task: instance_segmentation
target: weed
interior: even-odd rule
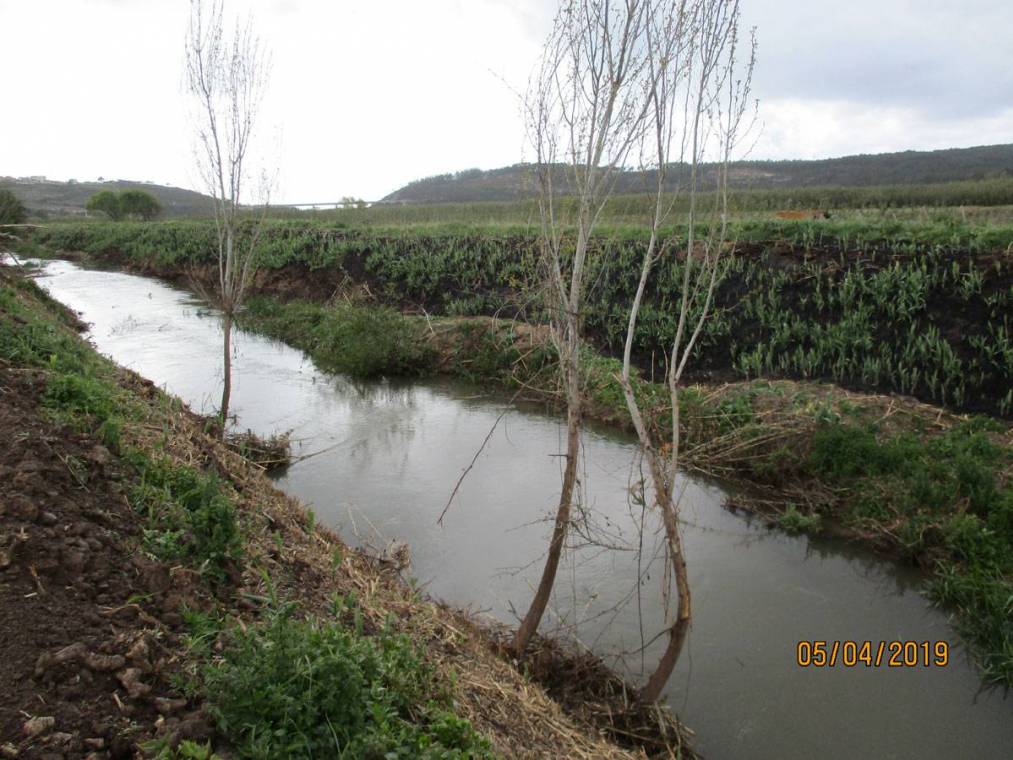
[[[488,743],[448,708],[449,700],[436,689],[433,673],[407,638],[385,631],[371,638],[319,620],[296,621],[288,614],[273,613],[263,624],[232,632],[220,660],[207,666],[201,674],[209,705],[220,731],[231,739],[242,758],[307,758],[327,756],[349,758],[492,758]]]
[[[789,505],[785,511],[778,516],[778,525],[787,532],[792,534],[809,533],[817,533],[820,529],[822,521],[821,516],[817,513],[805,514],[799,511],[795,505]]]
[[[406,375],[417,375],[431,365],[432,354],[423,341],[419,326],[392,309],[350,305],[325,306],[309,302],[279,303],[266,298],[251,298],[240,318],[242,326],[285,341],[310,353],[322,368],[360,378]]]
[[[153,555],[165,559],[186,558],[193,562],[212,580],[223,581],[228,569],[243,554],[235,508],[216,477],[187,466],[175,464],[167,459],[152,459],[139,451],[131,451],[127,457],[140,474],[140,481],[132,490],[131,501],[135,509],[147,516],[149,527],[145,531],[145,546]]]

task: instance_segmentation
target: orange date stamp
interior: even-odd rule
[[[945,641],[858,641],[848,640],[840,641],[804,640],[797,643],[796,650],[796,662],[799,667],[825,668],[830,667],[887,667],[891,668],[946,667],[949,663],[949,644]]]

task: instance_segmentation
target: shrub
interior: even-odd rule
[[[20,224],[24,222],[27,217],[27,212],[24,206],[19,200],[11,191],[4,189],[0,189],[0,224]]]
[[[123,215],[120,199],[118,195],[112,191],[106,190],[102,190],[90,197],[86,204],[86,209],[90,212],[96,212],[105,214],[109,219],[116,220],[121,219]]]
[[[147,192],[140,190],[123,190],[119,196],[120,210],[124,216],[135,216],[146,221],[150,221],[161,213],[163,207],[154,196]]]
[[[417,375],[431,365],[431,352],[422,339],[419,328],[392,309],[377,306],[367,307],[344,304],[326,306],[308,302],[279,303],[266,298],[251,298],[240,318],[241,324],[287,342],[310,353],[322,368],[360,378],[387,376]]]
[[[799,511],[795,505],[791,505],[778,517],[778,522],[781,528],[787,532],[793,534],[807,533],[819,531],[821,524],[821,517],[818,513],[806,514]]]

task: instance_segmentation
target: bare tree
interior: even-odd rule
[[[195,155],[197,167],[214,202],[217,238],[218,288],[212,297],[223,313],[223,345],[224,367],[223,390],[219,415],[223,434],[228,417],[232,387],[231,356],[231,333],[236,312],[242,305],[257,266],[258,245],[269,198],[269,185],[264,172],[260,173],[261,210],[259,216],[243,227],[243,204],[253,177],[250,152],[270,68],[269,59],[261,40],[254,35],[251,19],[228,35],[223,19],[223,0],[191,0],[190,21],[186,38],[186,88],[192,102],[197,145]]]
[[[672,673],[688,633],[692,613],[690,589],[679,521],[679,496],[675,491],[680,451],[680,387],[686,369],[711,308],[722,255],[727,250],[728,214],[727,193],[728,163],[742,135],[755,59],[755,38],[743,66],[737,61],[740,15],[738,0],[684,0],[674,3],[659,3],[651,17],[646,37],[653,74],[650,81],[652,144],[657,181],[649,242],[643,258],[638,287],[630,310],[620,382],[651,480],[654,504],[660,513],[666,539],[669,578],[674,580],[677,610],[669,628],[667,647],[639,696],[643,702],[656,702]],[[667,381],[671,406],[671,439],[659,446],[643,417],[631,378],[632,347],[645,291],[657,261],[672,254],[681,259],[681,290],[676,331],[668,357]],[[684,241],[661,235],[676,196],[665,192],[666,171],[674,156],[690,165],[686,192],[690,205]],[[718,173],[713,207],[701,209],[698,196],[701,181],[699,165],[710,154],[716,158]]]
[[[561,491],[545,565],[534,598],[513,639],[512,649],[522,657],[542,618],[549,601],[574,508],[580,438],[583,394],[579,355],[583,328],[582,315],[588,283],[589,256],[593,255],[592,234],[614,186],[616,174],[623,169],[642,136],[650,107],[643,79],[650,71],[644,36],[649,5],[648,0],[562,0],[538,70],[525,98],[528,135],[536,154],[536,171],[539,193],[539,284],[549,319],[551,337],[559,357],[560,379],[567,405],[566,451]],[[564,191],[575,196],[565,204],[559,201]]]

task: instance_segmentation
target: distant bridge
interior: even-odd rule
[[[383,202],[381,201],[357,201],[355,202],[341,201],[335,202],[292,203],[271,203],[270,206],[276,208],[292,208],[305,209],[322,208],[326,209],[335,208],[359,208],[361,203],[365,205],[361,207],[369,207]]]

